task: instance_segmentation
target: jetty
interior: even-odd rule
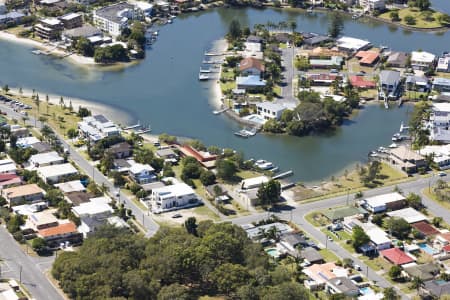
[[[218,110],[214,110],[213,113],[214,115],[218,115],[229,110],[231,108],[225,108]]]
[[[140,128],[141,126],[140,122],[138,120],[138,123],[134,125],[129,125],[131,126],[124,127],[124,130],[130,130]]]
[[[277,175],[271,178],[276,179],[280,179],[288,177],[293,175],[293,171],[291,170],[284,172]]]

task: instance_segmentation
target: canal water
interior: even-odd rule
[[[0,84],[7,84],[36,90],[42,93],[60,94],[69,97],[79,98],[107,105],[123,114],[132,116],[132,120],[120,120],[132,123],[138,120],[142,123],[151,125],[154,133],[166,132],[170,134],[201,139],[206,144],[212,144],[244,151],[247,157],[270,160],[284,170],[294,170],[296,181],[313,182],[327,179],[355,163],[365,161],[369,151],[382,145],[388,145],[392,134],[398,130],[401,121],[407,121],[408,106],[386,110],[378,105],[368,106],[334,133],[321,136],[303,137],[273,136],[260,134],[247,140],[236,137],[232,133],[239,128],[235,123],[224,116],[213,115],[210,100],[213,89],[210,83],[199,82],[197,78],[204,51],[210,49],[212,41],[222,38],[226,32],[231,21],[236,18],[244,25],[252,26],[256,23],[276,22],[284,20],[297,20],[298,30],[323,33],[327,31],[328,15],[324,13],[310,15],[297,11],[242,9],[222,9],[182,16],[176,19],[173,24],[162,28],[157,42],[147,52],[147,57],[143,62],[124,70],[112,71],[75,66],[64,60],[31,54],[30,47],[0,41]],[[407,51],[421,49],[439,53],[450,48],[449,33],[438,34],[408,31],[371,21],[345,19],[345,34],[370,40],[374,45],[388,45],[394,49]]]

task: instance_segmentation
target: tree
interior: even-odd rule
[[[239,21],[235,19],[233,20],[232,20],[230,24],[228,33],[228,37],[230,41],[234,41],[240,38],[242,34],[241,25]]]
[[[395,265],[391,267],[388,272],[389,277],[393,280],[398,280],[401,275],[402,270],[400,266]]]
[[[37,252],[38,254],[42,252],[46,249],[46,241],[42,238],[34,238],[31,243],[31,248],[32,246],[33,250]]]
[[[416,19],[411,15],[406,15],[404,18],[404,19],[406,23],[406,24],[411,25],[415,25],[416,23]]]
[[[383,300],[397,300],[400,298],[393,287],[387,287],[389,288],[385,288],[383,292]]]
[[[84,37],[80,37],[76,42],[75,48],[77,52],[83,56],[92,57],[94,56],[94,48],[93,46],[88,39]]]
[[[269,206],[279,202],[281,193],[281,184],[276,180],[271,179],[271,180],[266,183],[261,184],[257,192],[257,196],[258,200],[256,204],[264,206]]]
[[[214,184],[216,180],[215,174],[212,171],[208,170],[206,171],[202,171],[200,175],[200,180],[204,186],[206,186]]]
[[[8,85],[6,83],[2,88],[3,91],[5,91],[3,92],[7,94],[8,93],[10,89]]]
[[[443,220],[443,218],[441,217],[433,217],[432,222],[433,225],[437,227],[440,227]]]
[[[397,22],[395,21],[400,21],[400,18],[397,10],[392,11],[390,13],[390,17],[392,21]]]
[[[423,208],[422,200],[420,196],[416,194],[412,193],[410,193],[406,198],[408,205],[413,208],[417,210],[419,210],[422,208]]]
[[[227,264],[220,265],[213,271],[211,275],[213,283],[219,292],[224,294],[229,295],[235,292],[239,287],[246,283],[250,277],[248,270],[244,267],[240,265],[236,264],[226,263]]]
[[[236,165],[231,161],[228,159],[218,159],[216,162],[217,173],[217,177],[221,178],[222,179],[230,181],[234,179],[235,175],[236,175],[237,169]]]
[[[330,23],[328,28],[328,32],[329,34],[332,38],[336,38],[340,35],[344,28],[344,24],[342,16],[339,13],[335,12],[331,15]]]
[[[370,238],[360,226],[355,226],[354,228],[353,226],[352,237],[352,244],[355,250],[358,251],[360,247],[366,244],[370,241]]]
[[[420,277],[415,276],[412,280],[411,283],[411,287],[412,289],[416,289],[418,294],[420,289],[423,286],[424,282]]]
[[[188,300],[193,298],[189,296],[188,290],[187,288],[177,283],[175,283],[170,285],[162,287],[158,294],[157,299],[158,300],[171,300],[175,299],[180,300]]]
[[[196,236],[197,236],[197,229],[196,218],[194,217],[190,217],[185,221],[184,226],[185,228],[188,233],[193,235]]]
[[[411,227],[409,223],[402,218],[390,218],[386,220],[384,226],[390,233],[396,237],[401,240],[405,239],[409,234],[411,231]]]
[[[67,130],[67,136],[71,139],[73,139],[77,137],[78,135],[78,130],[74,128],[71,128]]]

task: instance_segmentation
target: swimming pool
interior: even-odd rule
[[[280,252],[275,248],[269,248],[265,250],[266,253],[274,258],[279,258],[280,254]]]
[[[369,295],[374,294],[374,291],[369,287],[363,287],[365,288],[360,288],[359,290],[362,295]]]
[[[421,248],[420,249],[424,251],[428,254],[433,255],[437,253],[438,253],[438,251],[430,246],[426,243],[421,243],[417,245]]]

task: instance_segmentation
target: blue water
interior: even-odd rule
[[[429,244],[423,243],[419,244],[418,245],[422,250],[431,255],[432,255],[436,254],[436,250],[428,245]]]
[[[374,294],[374,291],[369,287],[365,287],[360,289],[360,293],[363,295],[367,295]]]
[[[279,253],[277,249],[275,248],[268,248],[270,249],[266,249],[265,252],[269,255],[275,258],[278,258],[279,257]]]

